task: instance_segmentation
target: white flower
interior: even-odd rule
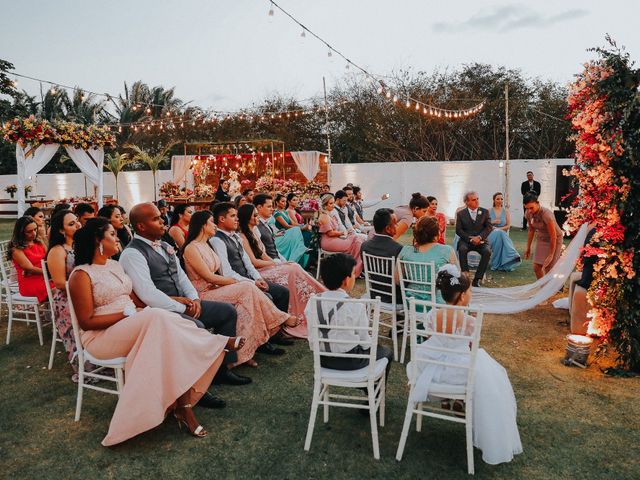
[[[450,279],[450,284],[451,286],[456,285],[460,283],[457,277],[453,277],[453,275]]]
[[[448,263],[439,268],[438,273],[443,272],[445,272],[457,280],[460,276],[461,275],[460,271],[456,265]]]

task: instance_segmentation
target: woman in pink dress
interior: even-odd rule
[[[8,259],[13,261],[17,273],[18,289],[20,294],[27,297],[37,297],[38,301],[43,303],[47,298],[47,292],[41,267],[41,262],[46,256],[46,247],[38,238],[38,225],[31,216],[25,216],[18,219],[15,224],[12,238],[8,247]]]
[[[333,194],[325,194],[321,200],[322,209],[319,218],[319,232],[321,235],[320,244],[322,249],[331,252],[341,252],[349,254],[356,260],[356,264],[355,268],[356,276],[360,276],[362,272],[363,266],[360,252],[361,246],[364,240],[361,236],[353,233],[347,234],[344,229],[330,213],[335,209],[335,200]]]
[[[425,214],[425,216],[437,219],[439,231],[438,243],[445,245],[446,223],[446,218],[444,214],[440,212],[437,212],[438,202],[437,198],[432,196],[428,196],[426,197],[429,202],[429,206]]]
[[[125,384],[119,396],[107,435],[101,443],[105,446],[117,444],[155,427],[163,422],[167,414],[172,412],[180,424],[185,424],[192,435],[203,438],[207,433],[194,416],[192,408],[206,391],[222,362],[224,348],[236,350],[242,347],[244,340],[240,337],[226,337],[212,334],[175,313],[155,308],[135,309],[144,306],[132,291],[132,283],[120,265],[109,258],[119,251],[116,231],[106,218],[93,218],[74,235],[74,250],[76,266],[69,279],[69,287],[71,298],[81,331],[80,335],[84,348],[97,359],[125,357]]]
[[[304,319],[297,327],[287,327],[287,333],[298,338],[307,338],[307,326],[304,311],[311,295],[326,291],[325,287],[303,270],[299,264],[293,262],[277,263],[267,255],[257,230],[258,214],[253,204],[242,205],[238,211],[239,227],[244,249],[249,257],[254,267],[259,270],[260,274],[264,279],[288,288],[290,292],[289,301],[289,312],[294,314]]]
[[[206,209],[194,213],[191,220],[187,237],[184,244],[183,255],[186,272],[202,300],[230,303],[237,309],[237,333],[246,339],[245,347],[238,353],[237,364],[246,363],[250,366],[258,366],[252,357],[259,347],[269,341],[270,337],[277,333],[283,325],[296,326],[299,322],[298,317],[279,310],[269,298],[253,283],[249,281],[239,282],[235,279],[217,274],[221,266],[220,259],[208,243],[209,239],[215,235],[216,229],[212,213]]]
[[[563,243],[563,231],[557,223],[553,212],[547,208],[541,206],[535,193],[529,193],[524,196],[523,201],[525,212],[525,217],[529,226],[528,231],[527,248],[524,255],[527,260],[531,255],[531,247],[535,235],[536,238],[536,247],[533,262],[534,273],[538,279],[545,275],[555,264],[561,255]]]

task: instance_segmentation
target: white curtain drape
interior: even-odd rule
[[[59,144],[41,144],[34,151],[29,143],[25,148],[17,142],[16,147],[17,173],[17,199],[18,203],[17,207],[18,213],[18,217],[22,216],[25,210],[25,194],[24,189],[27,182],[30,177],[38,173],[51,159],[59,148]]]
[[[103,148],[85,150],[74,148],[70,146],[65,146],[66,151],[72,160],[78,167],[83,174],[97,187],[96,198],[99,208],[103,207],[103,178],[104,152]]]
[[[294,161],[298,168],[308,181],[313,180],[320,170],[320,160],[322,153],[315,151],[303,151],[299,152],[291,152]]]
[[[195,158],[195,155],[173,155],[172,158],[171,165],[173,176],[173,183],[179,184],[185,180],[189,181],[188,175],[192,160]]]

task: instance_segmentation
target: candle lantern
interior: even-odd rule
[[[565,356],[562,362],[565,366],[577,366],[585,369],[588,365],[588,360],[591,349],[593,343],[593,339],[589,337],[581,335],[572,334],[567,336],[567,344]]]

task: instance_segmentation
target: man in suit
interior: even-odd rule
[[[275,263],[282,263],[287,261],[278,251],[275,240],[277,234],[273,230],[269,224],[269,220],[273,214],[273,198],[270,194],[261,193],[254,195],[253,202],[258,214],[258,222],[257,227],[260,238],[265,248],[265,252]]]
[[[238,231],[238,221],[237,210],[231,202],[221,202],[216,204],[213,211],[214,221],[217,226],[217,234],[209,241],[221,261],[221,274],[239,281],[249,281],[254,282],[256,286],[270,297],[278,309],[284,312],[288,312],[290,292],[286,287],[264,280],[252,264],[250,258],[244,250]],[[282,332],[271,337],[270,341],[261,348],[264,353],[276,353],[271,351],[274,343],[282,345],[290,345],[294,342],[283,337]]]
[[[382,208],[376,211],[373,218],[373,225],[375,233],[371,238],[363,243],[361,247],[361,254],[366,253],[374,256],[397,259],[402,248],[402,245],[393,239],[396,233],[397,219],[392,209]],[[387,296],[381,295],[381,301],[387,303],[391,303],[391,297]],[[372,280],[384,282],[388,280],[383,277],[376,278],[376,276],[372,276]],[[382,289],[382,285],[377,287]]]
[[[236,336],[237,313],[233,305],[221,302],[201,301],[195,289],[181,267],[173,248],[161,239],[165,231],[165,226],[158,208],[150,202],[133,206],[130,213],[130,222],[135,232],[131,241],[121,254],[119,262],[132,281],[134,291],[143,303],[151,307],[160,308],[175,312],[195,322],[201,328],[214,329],[215,333],[227,336]],[[224,383],[242,385],[252,382],[250,378],[238,375],[226,368],[221,368],[215,380],[218,383]],[[206,394],[199,404],[215,408],[223,407],[225,403]],[[222,365],[234,364],[237,360],[237,352],[227,352]]]
[[[531,192],[535,193],[539,198],[541,191],[541,186],[540,182],[534,180],[534,175],[532,171],[528,171],[526,174],[528,180],[521,183],[521,193],[523,197],[527,194]],[[523,215],[523,230],[527,230],[527,220]]]
[[[466,207],[459,211],[456,216],[456,233],[459,238],[457,249],[462,272],[469,272],[468,261],[467,256],[469,251],[475,251],[481,254],[481,260],[472,283],[473,286],[478,287],[485,273],[491,257],[491,250],[486,239],[493,229],[490,216],[489,211],[483,208],[479,207],[479,198],[477,192],[472,191],[465,193],[464,200]]]

